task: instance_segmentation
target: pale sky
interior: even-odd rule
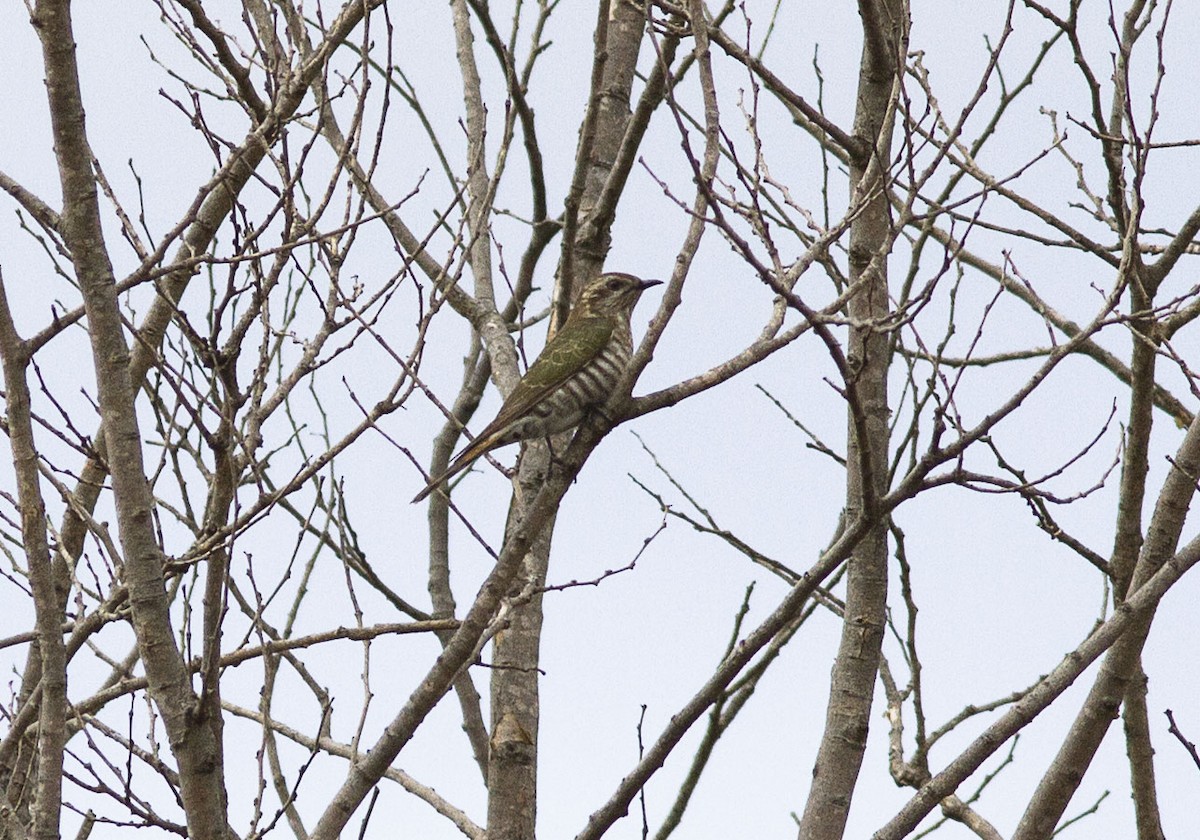
[[[694,515],[642,448],[634,432],[719,525],[797,572],[809,567],[833,536],[844,497],[843,476],[758,389],[762,385],[838,453],[845,447],[845,405],[824,378],[836,376],[822,345],[811,335],[727,384],[617,429],[595,452],[565,500],[555,533],[550,583],[589,580],[632,561],[664,516],[628,473]],[[756,584],[746,628],[765,617],[787,590],[783,583],[720,541],[671,518],[628,573],[546,596],[543,659],[539,835],[572,837],[636,762],[641,708],[647,744],[702,684],[723,652],[746,587]],[[947,488],[929,492],[898,510],[917,595],[928,718],[931,730],[969,704],[982,704],[1034,683],[1084,638],[1101,614],[1105,592],[1098,572],[1039,531],[1021,500]],[[147,225],[156,236],[172,226],[213,169],[213,158],[170,100],[181,87],[150,60],[141,36],[169,67],[188,68],[148,4],[83,4],[74,10],[90,140],[113,186],[132,209],[139,195],[129,162],[142,180]],[[697,839],[795,836],[791,811],[802,811],[821,730],[840,622],[820,610],[786,649],[720,745],[676,836]],[[1043,474],[1086,447],[1108,422],[1100,443],[1050,485],[1065,496],[1100,483],[1117,452],[1128,402],[1122,385],[1086,358],[1066,361],[993,438],[1033,476]],[[1200,651],[1193,642],[1200,583],[1193,572],[1162,603],[1144,654],[1164,825],[1169,837],[1200,836],[1197,768],[1166,731],[1166,707],[1200,741]],[[684,288],[684,303],[634,392],[647,393],[699,372],[754,340],[773,299],[715,232],[710,232]],[[425,608],[426,509],[407,502],[424,480],[383,436],[367,434],[336,462],[357,536],[375,569],[401,594]],[[690,175],[679,154],[678,130],[659,112],[617,218],[608,268],[668,278],[688,220],[654,180],[664,179],[690,202]],[[37,40],[19,3],[0,6],[0,51],[8,57],[0,98],[5,129],[0,168],[56,206],[58,191]],[[551,215],[558,213],[570,173],[589,66],[591,4],[564,4],[552,21],[531,93],[546,158]],[[848,128],[860,46],[853,4],[784,4],[765,58],[801,92],[814,98],[813,47],[818,43],[827,113]],[[415,85],[455,164],[464,160],[461,95],[446,4],[395,4],[395,60]],[[912,49],[922,51],[946,112],[955,114],[972,94],[1004,9],[992,1],[949,15],[944,4],[915,2]],[[486,804],[452,696],[438,707],[395,763],[484,823]],[[1091,683],[1094,669],[1022,734],[1012,765],[993,782],[977,808],[1008,835]],[[1002,248],[1043,295],[1072,316],[1086,321],[1113,278],[1058,251],[979,230],[969,242],[985,259],[1000,262]],[[0,263],[23,335],[45,326],[54,299],[74,307],[78,299],[19,225],[8,198],[0,215]],[[1050,121],[1039,109],[1084,116],[1068,55],[1058,52],[997,142],[980,162],[1004,176],[1049,144]],[[435,160],[397,99],[377,179],[391,196],[405,196],[430,169],[407,214],[422,231],[451,195]],[[427,670],[438,648],[432,638],[405,636],[373,643],[364,743],[369,745]],[[1061,835],[1067,839],[1133,837],[1124,746],[1117,721],[1066,815],[1071,817],[1111,790],[1097,814]],[[800,205],[819,213],[821,159],[764,92],[761,121],[768,161]],[[882,691],[877,691],[871,737],[846,837],[865,838],[912,796],[887,777]],[[368,406],[398,373],[385,353],[368,348],[319,374],[334,437],[360,417],[341,380]],[[1159,139],[1196,137],[1189,73],[1198,22],[1174,10]],[[351,739],[363,690],[363,649],[347,643],[311,651],[313,667],[335,698],[334,737]],[[1165,152],[1148,188],[1150,226],[1176,227],[1200,195],[1194,149]],[[370,837],[461,837],[427,806],[385,783]],[[435,320],[422,376],[445,402],[454,399],[467,337],[463,322],[447,309]],[[41,370],[71,411],[85,412],[95,384],[80,329],[56,339],[53,367]],[[500,544],[509,485],[486,467],[456,490],[455,499],[493,548]],[[1053,514],[1103,556],[1110,552],[1118,472],[1096,493]],[[1047,331],[1022,303],[1003,297],[991,314],[981,353],[1045,345]],[[233,825],[245,825],[254,793],[256,727],[233,721],[227,727]],[[351,621],[343,569],[319,564],[298,634]],[[978,422],[1036,363],[973,371],[957,396],[965,419]],[[234,549],[270,577],[287,561],[295,538],[284,515],[251,530]],[[419,395],[380,426],[426,464],[439,413]],[[490,568],[487,554],[455,523],[452,568],[461,612]],[[1063,212],[1076,178],[1062,158],[1051,154],[1017,183]],[[651,830],[660,822],[688,765],[701,722],[647,788]],[[989,279],[969,274],[961,287],[954,348],[963,353],[995,288]],[[370,285],[396,270],[398,258],[381,231],[368,229],[348,271]],[[313,822],[345,771],[340,759],[315,763],[297,805]],[[727,132],[740,129],[747,74],[729,61],[715,62]],[[1150,485],[1157,489],[1183,433],[1159,413]],[[1049,33],[1028,13],[1018,16],[1010,74]],[[262,667],[253,662],[228,673],[227,698],[255,705]],[[931,755],[935,773],[995,717],[985,714],[946,739]],[[6,584],[0,637],[31,626],[24,597]],[[406,290],[381,324],[406,349],[415,316]],[[524,213],[523,157],[514,153],[498,205]],[[499,222],[494,232],[513,271],[526,240],[518,222]],[[276,714],[311,731],[319,710],[298,690],[296,707],[277,699]],[[936,342],[948,313],[944,295],[922,312],[919,327]],[[358,586],[368,622],[400,620],[380,598]],[[137,263],[113,226],[109,236],[118,278]],[[537,308],[547,303],[558,240],[540,263]],[[828,282],[815,266],[800,282],[799,293],[828,300]],[[1200,365],[1194,326],[1178,335],[1174,350]],[[638,804],[608,837],[641,837]],[[760,41],[773,4],[751,3],[754,44]],[[129,636],[119,625],[103,637],[110,655],[124,656]],[[634,315],[638,337],[660,301],[652,289]],[[1128,334],[1112,326],[1100,342],[1127,356]],[[481,429],[500,403],[493,388],[471,425]],[[1173,278],[1172,294],[1195,285],[1195,268],[1186,264]],[[1164,379],[1192,410],[1197,401],[1164,364]],[[490,54],[477,38],[477,53],[490,85],[498,84]],[[884,650],[901,681],[908,676],[892,636]],[[184,303],[200,314],[207,294],[197,280]],[[25,649],[0,649],[6,668],[20,668]],[[525,339],[530,359],[545,337],[540,324]],[[1081,127],[1070,126],[1079,155],[1092,150]],[[891,609],[904,625],[894,562]],[[127,726],[128,703],[110,711],[109,724]],[[12,491],[10,467],[0,458],[0,490]],[[908,265],[903,238],[892,256],[898,273]],[[981,449],[968,460],[980,470],[996,466]],[[1075,210],[1074,222],[1104,237],[1097,224]],[[1096,5],[1089,26],[1103,32],[1105,10]],[[121,836],[122,829],[97,825],[93,838]],[[225,136],[240,140],[243,124],[231,118]],[[948,825],[938,837],[969,837],[965,829]],[[498,106],[489,115],[494,139],[504,114]],[[136,733],[145,729],[145,708],[135,703]],[[998,765],[1003,750],[960,793]],[[897,364],[891,387],[900,394],[903,370]],[[477,668],[475,680],[486,696],[487,672]],[[74,832],[78,818],[66,814],[63,834]],[[1085,169],[1102,186],[1093,154]],[[835,185],[835,214],[847,199]]]

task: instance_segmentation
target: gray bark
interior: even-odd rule
[[[859,4],[864,36],[854,133],[859,148],[850,165],[853,199],[868,201],[850,229],[850,280],[858,289],[848,303],[851,325],[847,360],[851,377],[846,392],[850,413],[847,467],[847,520],[874,516],[880,498],[886,493],[889,444],[887,380],[889,365],[889,336],[881,327],[890,310],[886,267],[893,236],[885,179],[891,154],[891,132],[895,85],[905,63],[908,23],[906,5],[898,0],[865,0]],[[887,521],[880,518],[856,548],[849,562],[842,633],[832,679],[823,735],[813,771],[813,780],[798,831],[801,840],[833,840],[842,836],[864,754],[886,618],[887,598]]]

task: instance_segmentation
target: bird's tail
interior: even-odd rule
[[[412,500],[412,504],[419,503],[432,494],[434,490],[441,488],[456,475],[470,466],[487,451],[494,447],[491,439],[481,436],[476,439],[454,459],[447,468],[437,475],[431,478],[426,485]]]

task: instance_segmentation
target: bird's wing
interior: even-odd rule
[[[482,440],[504,429],[513,421],[523,416],[545,397],[598,355],[611,338],[614,326],[611,318],[583,318],[564,326],[544,349],[504,402],[495,419],[477,437]]]
[[[412,502],[419,502],[486,452],[494,448],[512,423],[525,415],[543,399],[599,354],[610,340],[615,324],[610,318],[581,318],[567,323],[544,349],[504,402],[495,419],[477,435],[471,443],[455,457],[446,470],[431,479]]]

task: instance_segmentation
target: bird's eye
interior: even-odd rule
[[[606,287],[611,291],[617,291],[623,286],[622,281],[618,278],[612,278],[607,282]]]

